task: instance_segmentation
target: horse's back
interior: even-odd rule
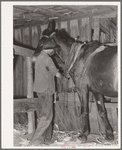
[[[102,51],[95,54],[90,61],[86,69],[87,69],[87,74],[89,82],[89,86],[91,89],[92,90],[107,96],[116,97],[117,95],[118,86],[117,82],[118,80],[117,63],[117,47],[115,46],[110,46],[112,47],[108,47],[103,50]]]

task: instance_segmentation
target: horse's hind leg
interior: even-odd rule
[[[81,128],[81,133],[79,137],[79,140],[84,143],[85,141],[86,143],[87,137],[88,136],[90,131],[89,128],[89,123],[88,108],[88,91],[87,86],[82,84],[82,86],[78,92],[79,98],[81,102],[81,115],[82,119]]]
[[[106,109],[104,103],[103,99],[104,101],[104,99],[103,95],[99,94],[94,94],[94,98],[95,97],[98,109],[99,116],[102,118],[105,128],[106,135],[106,139],[109,140],[113,140],[114,139],[113,130],[109,122],[107,115]]]

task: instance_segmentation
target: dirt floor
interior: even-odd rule
[[[54,130],[53,135],[53,139],[55,139],[55,142],[49,145],[43,145],[45,144],[39,145],[32,145],[28,139],[29,136],[27,130],[27,125],[23,125],[17,124],[14,126],[14,147],[26,147],[31,148],[29,147],[44,148],[55,148],[68,149],[85,148],[118,148],[118,137],[116,133],[114,134],[115,138],[115,140],[111,142],[106,141],[104,137],[104,135],[100,135],[90,134],[86,143],[80,143],[82,142],[78,139],[79,133],[78,133],[74,131],[70,132],[72,131],[66,132],[62,131]]]

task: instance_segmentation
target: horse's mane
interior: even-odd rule
[[[56,35],[67,42],[68,43],[73,44],[74,42],[83,43],[84,43],[84,42],[77,40],[74,39],[76,38],[71,37],[68,32],[64,29],[61,29],[56,31]],[[87,44],[87,41],[86,42]]]
[[[71,37],[65,29],[61,29],[57,31],[56,34],[56,35],[62,39],[64,39],[66,42],[70,43],[74,43],[75,41],[75,39]]]

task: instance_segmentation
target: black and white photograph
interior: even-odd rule
[[[120,148],[121,143],[120,139],[121,133],[121,114],[120,67],[121,50],[120,47],[120,17],[120,2],[115,1],[101,2],[103,1],[91,2],[93,1],[85,2],[80,1],[70,2],[52,1],[42,2],[16,1],[14,2],[2,2],[1,9],[1,27],[2,39],[1,43],[2,51],[1,57],[2,63],[2,104],[2,132],[2,148],[33,148],[42,149],[46,148],[51,149],[89,149],[94,148],[109,149]]]

